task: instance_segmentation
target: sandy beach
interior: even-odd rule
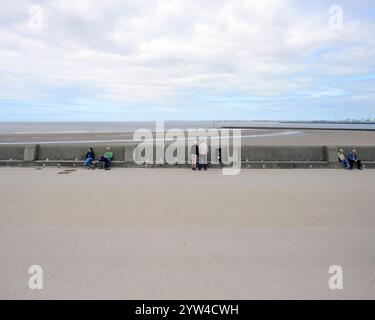
[[[0,168],[0,299],[7,299],[264,299],[375,299],[375,218],[373,204],[373,191],[374,171],[314,170],[243,170],[238,176],[222,176],[220,169],[194,173],[187,169],[114,169],[110,171],[78,169],[66,174],[57,174],[64,169],[50,168]],[[344,289],[332,291],[328,287],[328,268],[336,263],[344,269]],[[28,267],[35,264],[40,265],[44,273],[44,289],[32,291],[28,287]]]
[[[334,130],[306,130],[296,129],[292,130],[278,129],[242,129],[242,144],[255,145],[358,145],[374,145],[375,141],[375,131],[356,131]],[[85,143],[83,144],[96,143],[121,144],[133,141],[133,132],[98,132],[76,133],[72,132],[68,133],[39,133],[0,133],[0,144],[16,144],[39,143]]]

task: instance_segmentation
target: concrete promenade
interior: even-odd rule
[[[375,299],[375,251],[374,170],[353,171],[316,169],[276,170],[242,170],[238,176],[223,176],[218,169],[201,172],[193,172],[187,169],[131,169],[115,168],[110,171],[78,169],[71,172],[56,168],[0,168],[0,299],[73,299],[277,299],[285,298],[298,299]],[[35,264],[42,266],[44,273],[44,290],[33,291],[28,288],[28,267]],[[328,288],[328,268],[332,265],[341,265],[344,271],[344,289],[333,291]]]

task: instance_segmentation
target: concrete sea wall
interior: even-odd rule
[[[343,148],[345,155],[354,148],[358,151],[361,160],[366,168],[375,168],[375,146],[308,146],[304,145],[298,146],[257,146],[243,145],[241,148],[241,158],[242,168],[338,168],[342,166],[338,163],[337,154],[338,149]],[[89,146],[82,144],[52,144],[30,145],[0,145],[0,165],[13,166],[82,166],[85,155]],[[166,163],[162,164],[156,164],[156,148],[154,145],[152,159],[148,159],[148,164],[136,164],[134,160],[145,156],[133,151],[137,145],[130,143],[122,145],[114,145],[112,148],[114,156],[113,166],[126,167],[186,167],[190,165],[190,153],[187,146],[183,148],[185,152],[182,159],[179,164],[171,165]],[[214,150],[210,150],[208,156],[208,162],[210,166],[217,167],[223,166],[223,164],[217,162],[218,146]],[[97,158],[105,152],[106,145],[103,144],[89,145],[94,148]],[[227,159],[231,156],[231,152],[225,149],[221,149],[222,160],[226,163]]]

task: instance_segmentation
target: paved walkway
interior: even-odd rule
[[[0,298],[36,299],[40,298],[63,299],[79,298],[96,299],[108,298],[123,299],[248,299],[311,298],[316,299],[375,298],[375,223],[374,192],[375,170],[352,171],[338,170],[243,170],[239,176],[222,176],[220,170],[194,172],[184,169],[114,169],[110,171],[78,169],[67,174],[57,174],[64,169],[50,168],[0,168]],[[341,265],[344,271],[344,289],[333,291],[328,288],[328,268],[332,265]],[[41,265],[44,272],[44,289],[39,291],[28,289],[29,265]]]

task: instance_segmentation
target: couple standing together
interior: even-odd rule
[[[201,170],[202,166],[206,172],[207,170],[207,162],[208,146],[206,142],[202,140],[199,144],[196,140],[192,146],[191,151],[192,170],[196,170],[197,168],[197,161],[198,163],[198,169]]]

